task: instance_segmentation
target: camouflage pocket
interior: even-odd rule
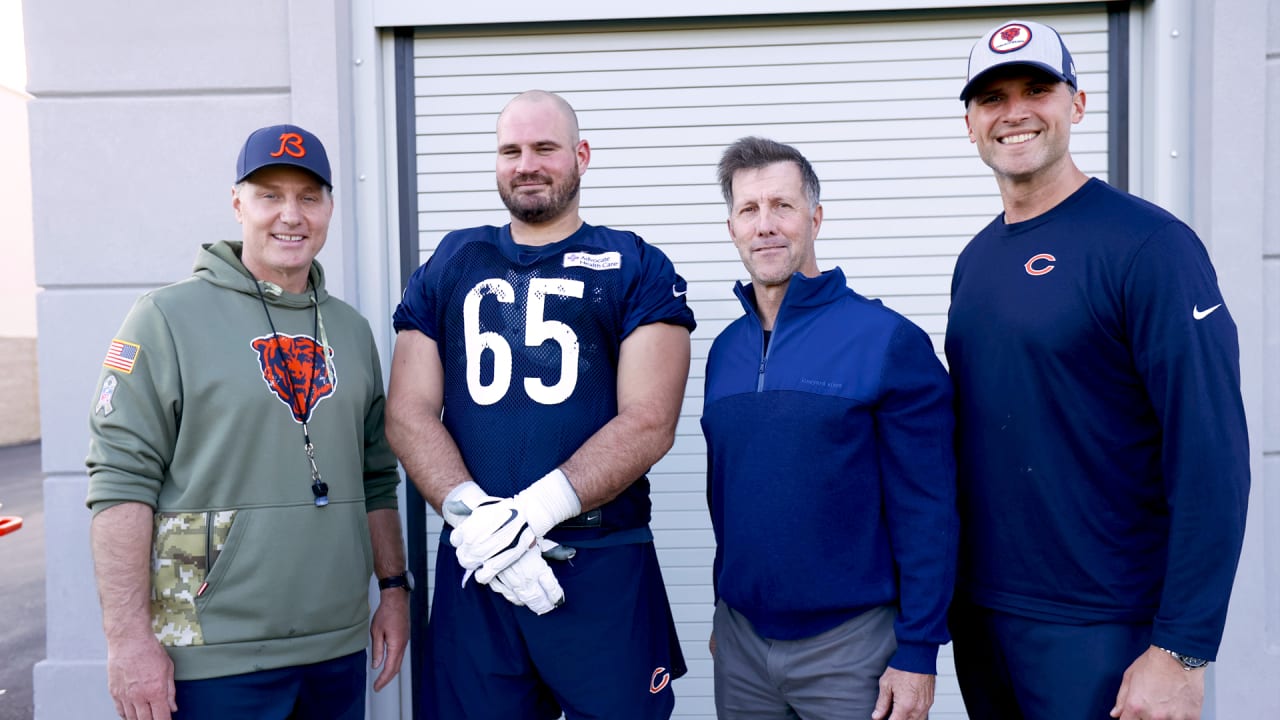
[[[225,544],[235,517],[235,510],[200,512],[162,512],[154,514],[155,534],[153,545],[151,610],[153,630],[162,645],[171,646],[203,645],[204,641],[195,600],[201,592],[209,572]]]

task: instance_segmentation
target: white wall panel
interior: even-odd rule
[[[493,22],[495,17],[507,22],[541,22],[563,20],[582,20],[692,17],[734,14],[770,15],[779,12],[777,0],[709,0],[693,5],[682,0],[651,0],[645,3],[601,3],[590,0],[552,0],[540,3],[521,2],[517,0],[496,0],[484,3],[426,3],[419,0],[372,0],[375,24],[383,26],[439,25]],[[989,7],[1009,4],[1004,0],[873,0],[790,0],[785,7],[787,12],[797,13],[846,11],[852,7],[864,12],[894,10],[943,9],[957,7]],[[1022,0],[1022,5],[1061,4],[1090,2],[1094,0]]]

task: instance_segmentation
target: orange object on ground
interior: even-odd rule
[[[0,516],[0,536],[6,535],[19,529],[22,527],[22,518],[17,516]]]

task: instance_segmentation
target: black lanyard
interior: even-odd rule
[[[315,460],[315,448],[310,438],[307,420],[311,414],[316,371],[316,362],[313,356],[308,377],[301,424],[304,443],[304,450],[311,468],[312,492],[314,496],[314,502],[317,507],[325,507],[329,503],[327,483],[323,482]],[[275,327],[262,290],[261,283],[255,279],[255,286],[279,352],[284,353],[284,346]],[[319,342],[319,321],[318,302],[309,279],[307,288],[312,290],[311,296],[313,307],[313,341]],[[290,399],[297,396],[291,373],[285,371],[284,375],[288,385]],[[321,343],[321,353],[324,357],[326,371],[328,366],[327,348]]]

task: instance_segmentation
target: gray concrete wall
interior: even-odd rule
[[[1280,366],[1280,221],[1275,202],[1280,190],[1280,40],[1280,0],[1236,0],[1232,2],[1195,3],[1191,39],[1194,57],[1189,99],[1192,116],[1192,223],[1210,249],[1224,293],[1239,328],[1245,408],[1249,419],[1253,477],[1246,541],[1233,594],[1220,660],[1213,669],[1205,716],[1220,719],[1280,717],[1280,634],[1280,427],[1280,390],[1275,369]]]
[[[30,117],[36,280],[44,289],[37,306],[45,488],[46,536],[50,564],[47,577],[47,658],[34,669],[36,718],[113,717],[105,681],[105,650],[89,554],[83,461],[87,445],[86,422],[99,366],[109,342],[135,297],[145,290],[187,276],[200,243],[240,236],[229,205],[235,158],[241,142],[255,127],[287,121],[307,126],[325,140],[338,178],[343,178],[344,122],[338,99],[347,61],[340,53],[349,23],[349,5],[341,0],[232,0],[220,3],[97,3],[84,0],[25,0],[24,9]],[[336,295],[348,290],[344,260],[351,255],[340,209],[322,259]]]

